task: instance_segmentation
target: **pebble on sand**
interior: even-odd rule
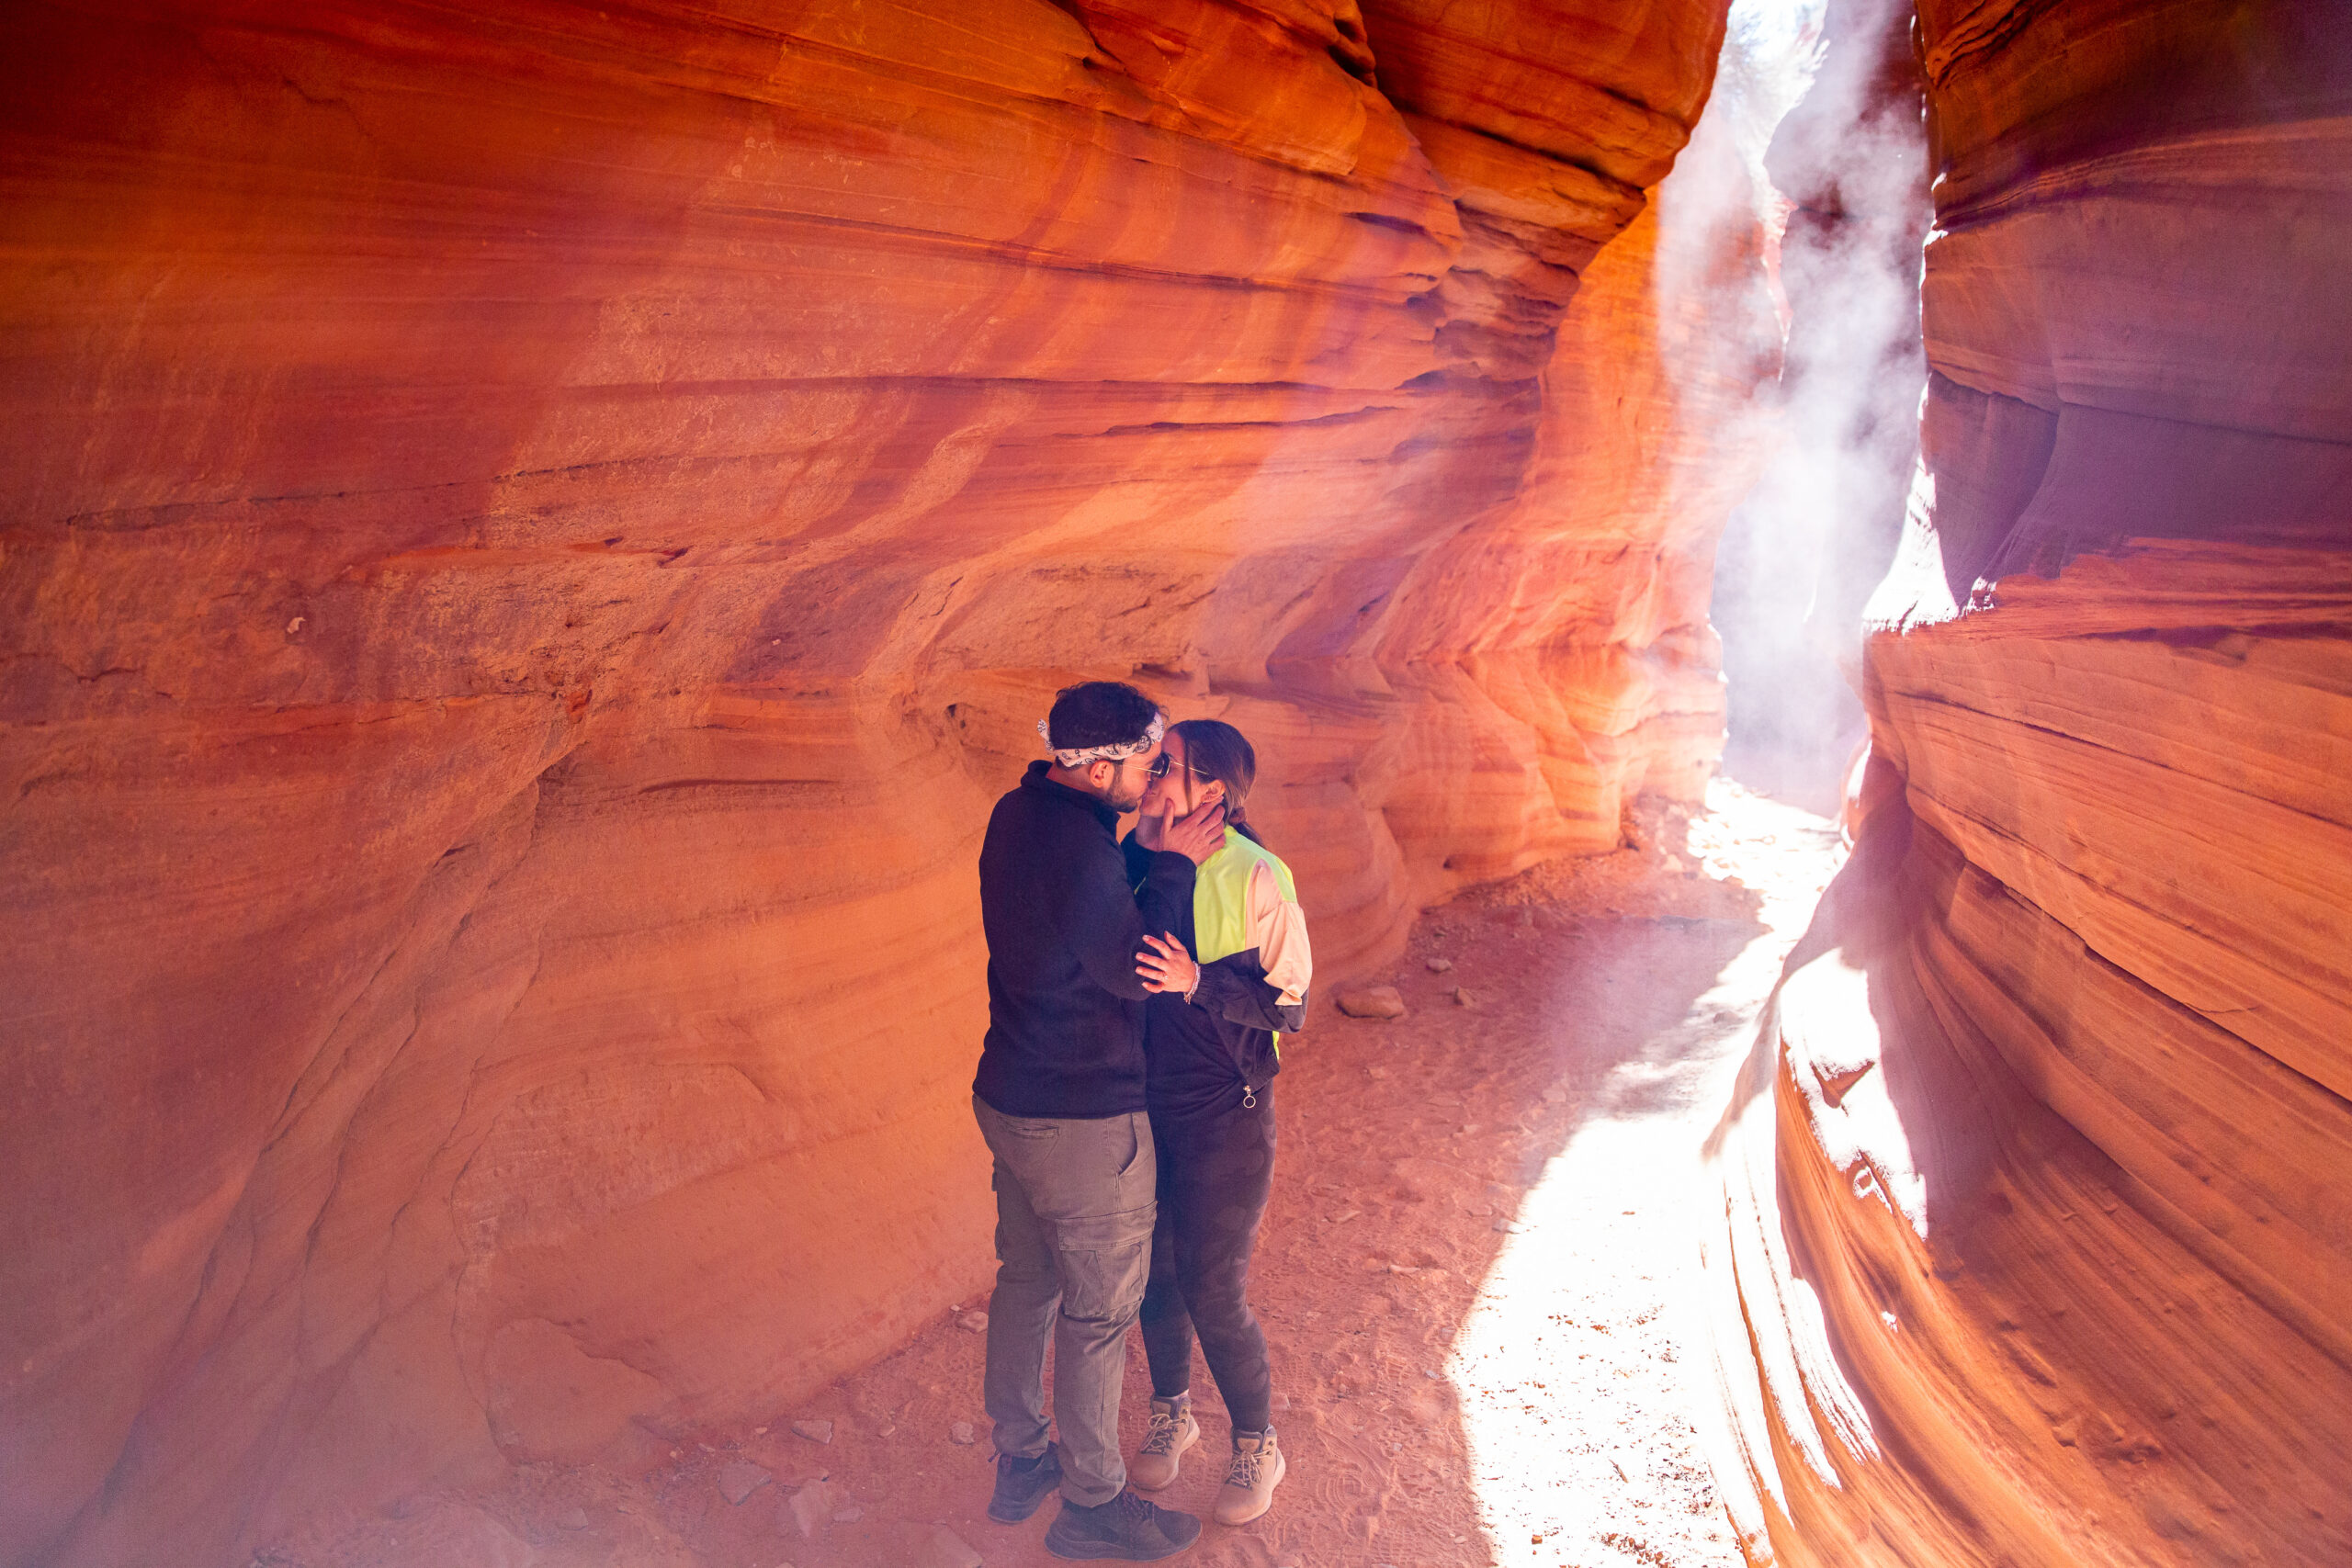
[[[1431,956],[1426,960],[1426,967],[1430,972],[1442,974],[1451,971],[1454,965],[1451,959],[1441,956]]]
[[[970,1446],[976,1442],[976,1431],[972,1423],[966,1421],[956,1421],[951,1426],[949,1435],[950,1442],[961,1446]]]
[[[971,1333],[984,1333],[988,1326],[989,1319],[986,1312],[976,1311],[962,1314],[956,1320],[958,1327]]]
[[[1379,1019],[1395,1019],[1406,1016],[1407,1009],[1400,994],[1394,986],[1381,986],[1342,992],[1338,996],[1338,1006],[1342,1012],[1351,1017]]]
[[[722,1467],[716,1477],[718,1489],[730,1505],[740,1506],[761,1488],[770,1483],[775,1478],[771,1472],[759,1465],[745,1460],[737,1460]]]
[[[790,1498],[789,1510],[796,1525],[804,1538],[812,1537],[831,1514],[833,1504],[833,1494],[829,1484],[821,1481],[811,1481]]]
[[[792,1430],[803,1438],[821,1444],[831,1444],[833,1437],[833,1423],[830,1420],[808,1419],[796,1419],[791,1423]]]
[[[944,1526],[938,1526],[933,1529],[930,1542],[931,1568],[984,1568],[983,1559],[971,1546]]]
[[[1457,986],[1453,990],[1453,997],[1457,1006],[1471,1007],[1476,1004],[1475,996],[1465,988]]]

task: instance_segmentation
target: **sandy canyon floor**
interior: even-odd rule
[[[1687,1414],[1680,1302],[1692,1261],[1699,1145],[1720,1111],[1765,995],[1837,862],[1837,834],[1826,819],[1718,781],[1702,816],[1647,812],[1638,850],[1541,868],[1427,913],[1396,974],[1409,1015],[1388,1022],[1349,1019],[1320,1007],[1277,1083],[1280,1165],[1252,1287],[1275,1357],[1278,1431],[1291,1467],[1271,1514],[1242,1529],[1208,1525],[1186,1563],[1253,1568],[1699,1568],[1741,1561]],[[256,1559],[277,1564],[628,1565],[631,1568],[1032,1568],[1053,1562],[1041,1540],[1057,1502],[1019,1528],[984,1517],[991,1473],[974,1298],[879,1362],[757,1430],[709,1433],[642,1472],[528,1466],[516,1485]],[[1163,1502],[1207,1516],[1223,1472],[1227,1422],[1205,1371],[1193,1383],[1204,1436]],[[1148,1411],[1141,1347],[1133,1337],[1124,1416],[1131,1450]]]

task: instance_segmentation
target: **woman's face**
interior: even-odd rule
[[[1221,781],[1199,779],[1189,768],[1188,745],[1181,733],[1170,730],[1163,742],[1162,754],[1168,764],[1166,772],[1148,784],[1139,807],[1144,814],[1182,816],[1213,800],[1222,798],[1225,790]]]

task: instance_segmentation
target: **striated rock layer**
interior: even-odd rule
[[[989,1197],[964,1099],[984,1010],[972,864],[987,806],[1029,756],[1046,693],[1078,675],[1123,675],[1250,731],[1267,763],[1256,812],[1297,871],[1331,977],[1393,954],[1412,908],[1464,880],[1613,842],[1631,790],[1694,791],[1720,745],[1721,694],[1703,611],[1709,536],[1747,459],[1701,461],[1732,375],[1679,390],[1669,359],[1704,321],[1660,321],[1645,209],[1708,94],[1722,0],[1467,6],[1343,0],[791,0],[704,6],[55,4],[17,8],[0,118],[0,404],[9,508],[0,523],[0,955],[12,977],[0,1149],[0,1562],[242,1562],[296,1519],[769,1413],[886,1344],[981,1276]]]
[[[1713,1149],[1728,1224],[1710,1243],[1724,1473],[1751,1483],[1740,1521],[1752,1560],[1815,1563],[2336,1563],[2352,1551],[2352,22],[2326,6],[2198,6],[2129,1],[2085,7],[1921,6],[1919,37],[1940,175],[1922,318],[1932,378],[1904,558],[1875,600],[1865,683],[1873,739],[1859,847],[1798,955]]]

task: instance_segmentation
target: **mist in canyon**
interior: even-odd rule
[[[2317,0],[2045,6],[1695,0],[820,0],[697,6],[41,3],[16,16],[1,122],[0,953],[13,979],[0,1063],[0,1566],[1023,1564],[1043,1549],[973,1516],[969,1311],[991,1272],[988,1171],[967,1093],[987,1005],[973,862],[1057,686],[1109,677],[1250,733],[1264,763],[1250,816],[1291,863],[1316,937],[1317,1009],[1284,1077],[1283,1160],[1261,1286],[1292,1383],[1298,1471],[1265,1522],[1206,1538],[1195,1560],[1240,1563],[2313,1563],[2352,1558],[2352,22]],[[1336,993],[1393,985],[1406,1018],[1341,1018]]]
[[[1815,18],[1803,107],[1777,120],[1760,162],[1781,209],[1767,216],[1780,231],[1777,271],[1788,322],[1777,399],[1784,432],[1757,488],[1729,517],[1719,549],[1711,618],[1723,637],[1729,700],[1726,766],[1743,777],[1826,807],[1839,789],[1847,758],[1866,733],[1860,694],[1862,606],[1891,563],[1917,465],[1917,416],[1927,374],[1919,339],[1918,285],[1928,218],[1925,110],[1906,6],[1846,0]]]

